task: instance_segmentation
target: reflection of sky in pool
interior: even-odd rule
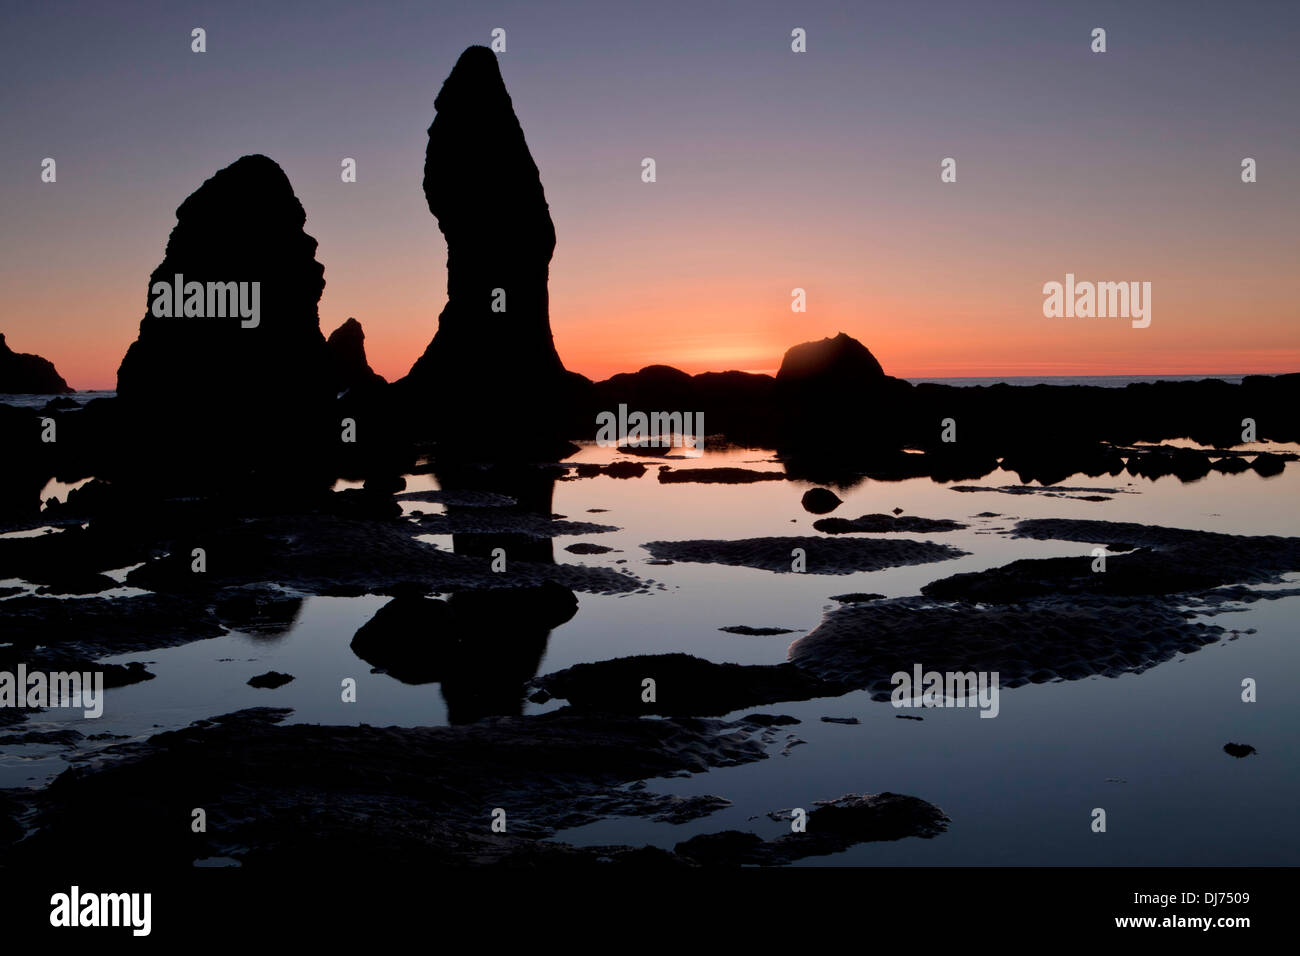
[[[1004,689],[999,718],[982,721],[974,709],[925,710],[923,722],[898,720],[889,704],[869,701],[866,694],[746,709],[797,716],[803,723],[780,730],[769,760],[685,778],[652,781],[651,789],[719,794],[734,806],[683,826],[617,817],[559,835],[568,842],[671,845],[696,833],[739,827],[776,837],[785,827],[764,814],[851,792],[895,791],[920,797],[942,807],[953,820],[949,832],[935,839],[866,844],[816,862],[888,864],[1294,864],[1300,857],[1300,829],[1290,822],[1300,789],[1294,743],[1300,720],[1300,658],[1294,645],[1297,599],[1287,597],[1214,618],[1223,627],[1258,631],[1181,656],[1140,674]],[[578,615],[552,632],[538,673],[629,654],[685,651],[717,662],[774,663],[835,604],[828,596],[856,590],[906,596],[934,578],[998,566],[1019,558],[1086,554],[1090,546],[1072,542],[1018,540],[995,532],[1027,517],[1085,517],[1247,534],[1299,534],[1300,468],[1292,464],[1280,477],[1210,475],[1188,486],[1169,476],[1154,483],[1128,476],[1068,479],[1064,485],[1135,490],[1100,503],[1037,494],[959,493],[927,479],[864,483],[843,491],[837,517],[891,511],[967,522],[968,530],[906,537],[950,543],[972,553],[956,560],[849,575],[786,574],[717,565],[650,565],[641,544],[649,540],[818,534],[798,501],[807,483],[659,484],[656,459],[644,459],[650,470],[640,479],[597,478],[556,482],[552,508],[570,519],[616,525],[619,532],[556,538],[557,562],[624,568],[659,585],[648,593],[614,596],[581,595]],[[238,634],[114,659],[147,661],[157,679],[107,692],[105,717],[89,722],[55,710],[34,717],[19,731],[60,729],[142,736],[253,705],[290,707],[294,722],[420,725],[446,723],[446,708],[438,685],[409,686],[375,673],[348,648],[354,632],[388,599],[308,597],[292,629],[275,636]],[[39,785],[67,765],[58,746],[5,747],[0,759],[0,786]],[[733,466],[780,470],[767,451],[729,449],[671,467]],[[269,670],[291,673],[296,680],[271,692],[247,687],[247,678]],[[794,634],[762,637],[727,634],[717,628],[740,624],[798,629]],[[618,549],[605,555],[575,555],[563,549],[578,540]],[[1259,704],[1240,702],[1240,680],[1248,675],[1259,680]],[[1239,761],[1221,751],[1228,740],[1252,744],[1259,753]],[[1018,485],[1014,474],[998,472],[961,485]],[[1099,836],[1088,828],[1094,806],[1108,810],[1108,833]],[[567,462],[613,460],[613,451],[589,447]],[[339,701],[344,676],[358,682],[357,704]],[[407,491],[437,488],[430,476],[412,476]],[[859,717],[859,725],[823,723],[822,715]],[[441,505],[406,501],[405,508],[438,513]],[[788,733],[807,743],[780,755]],[[430,536],[441,547],[450,548],[450,536]]]

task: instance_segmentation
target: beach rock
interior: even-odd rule
[[[261,689],[275,689],[294,680],[293,675],[277,672],[272,670],[260,675],[255,676],[247,681],[247,685]]]
[[[963,556],[967,553],[952,546],[908,539],[856,539],[792,536],[718,540],[652,541],[642,545],[655,559],[757,568],[778,573],[793,572],[794,550],[799,549],[804,553],[806,573],[839,575],[886,568],[929,563]]]
[[[499,69],[496,55],[486,47],[472,46],[461,55],[434,102],[437,114],[430,128],[424,172],[424,194],[447,243],[447,304],[439,317],[437,332],[426,350],[398,386],[405,401],[438,410],[436,420],[426,421],[449,446],[484,454],[533,451],[551,439],[571,384],[554,345],[550,326],[547,282],[556,236],[541,181]],[[522,442],[516,422],[524,412],[529,416],[527,447],[501,445],[507,434]]]
[[[640,462],[628,461],[615,461],[603,467],[601,471],[609,477],[620,479],[638,478],[643,476],[647,470],[646,466]]]
[[[783,472],[763,471],[733,467],[673,469],[668,466],[661,466],[658,472],[658,482],[666,483],[744,484],[763,481],[786,480],[788,476]]]
[[[585,542],[578,542],[566,546],[564,550],[574,554],[591,555],[609,553],[615,550],[609,547],[597,544]]]
[[[113,470],[158,494],[254,489],[259,498],[326,483],[321,455],[340,440],[329,411],[334,397],[330,352],[319,328],[317,305],[324,288],[323,267],[314,257],[317,241],[303,231],[305,213],[281,167],[264,155],[249,155],[218,171],[180,205],[163,260],[149,278],[147,311],[118,371],[117,398],[123,422],[118,437],[123,444]],[[189,283],[244,283],[245,292],[259,289],[257,325],[236,315],[161,317],[152,314],[156,282],[170,288],[178,274]],[[216,296],[204,296],[203,311],[217,312]]]
[[[35,354],[14,352],[8,345],[4,334],[0,332],[0,393],[53,394],[66,394],[74,391],[59,374],[51,362]]]
[[[807,512],[820,515],[830,513],[843,502],[835,493],[825,488],[817,487],[808,490],[802,497],[801,504]]]
[[[1001,689],[1054,680],[1139,673],[1180,653],[1189,653],[1223,638],[1222,626],[1190,622],[1176,604],[1149,597],[1116,598],[1079,595],[1063,600],[1047,598],[1007,605],[937,605],[915,597],[844,606],[828,613],[817,628],[790,646],[788,660],[818,679],[869,692],[873,700],[890,701],[895,672],[910,673],[919,661],[927,672],[953,673],[998,672]]]
[[[159,542],[170,550],[163,557],[147,561],[127,574],[128,585],[166,593],[199,595],[220,588],[275,584],[305,593],[333,595],[392,594],[410,582],[423,582],[426,591],[500,587],[502,577],[491,569],[490,559],[481,554],[448,552],[416,539],[422,528],[408,521],[380,521],[324,515],[285,515],[252,519],[204,530],[202,537],[207,556],[207,569],[202,575],[191,572],[192,533]],[[572,590],[607,593],[628,593],[643,586],[636,577],[600,567],[517,558],[518,548],[510,550],[509,576],[512,583],[537,586],[549,580]],[[116,569],[135,562],[127,560],[105,566]],[[4,565],[5,542],[0,541],[0,568]]]
[[[939,532],[966,529],[967,525],[948,519],[929,519],[916,516],[894,516],[886,514],[868,514],[855,519],[833,518],[825,518],[814,522],[813,526],[816,530],[831,534],[837,534],[861,532]]]
[[[781,865],[809,857],[833,854],[865,842],[893,841],[908,837],[933,838],[946,831],[951,820],[937,807],[913,796],[885,792],[877,794],[848,794],[834,801],[817,801],[817,808],[808,813],[806,832],[786,834],[769,841],[751,833],[733,830],[697,836],[676,845],[674,853],[704,865]]]
[[[627,714],[653,714],[669,716],[717,716],[751,706],[839,695],[839,689],[830,683],[819,681],[789,665],[760,665],[718,664],[685,653],[634,656],[578,665],[537,678],[531,685],[567,701],[575,710]],[[655,680],[655,701],[643,701],[645,679]]]
[[[741,722],[754,724],[760,726],[767,727],[797,725],[801,723],[800,719],[787,715],[776,715],[761,713],[756,713],[741,718]]]
[[[639,781],[749,763],[767,758],[756,726],[712,720],[648,720],[612,715],[545,714],[532,717],[499,717],[457,727],[396,727],[281,725],[289,710],[255,707],[100,751],[93,764],[68,770],[43,791],[0,790],[0,812],[12,818],[33,810],[28,828],[0,829],[0,866],[21,873],[93,843],[104,870],[120,871],[124,858],[158,876],[191,873],[194,860],[233,854],[245,869],[286,873],[317,869],[342,856],[364,867],[490,864],[660,867],[688,862],[661,851],[627,847],[575,847],[547,839],[559,829],[581,826],[609,816],[692,817],[723,805],[721,797],[683,800],[626,785]],[[208,831],[168,838],[177,808],[176,781],[184,781],[186,798],[208,807]],[[484,822],[496,805],[510,809],[508,832],[494,834]],[[30,828],[27,840],[12,842]]]

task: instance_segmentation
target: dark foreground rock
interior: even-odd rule
[[[729,803],[723,796],[656,794],[643,783],[650,778],[696,773],[765,759],[760,723],[551,714],[528,718],[499,718],[457,728],[277,726],[289,711],[258,707],[209,720],[144,741],[110,746],[91,765],[68,769],[45,791],[0,791],[0,871],[25,872],[93,844],[98,852],[84,866],[120,874],[124,866],[157,875],[189,870],[196,861],[227,857],[250,869],[293,873],[347,859],[360,866],[428,866],[473,865],[666,868],[751,863],[770,865],[836,852],[862,842],[939,835],[950,822],[941,810],[914,797],[886,793],[815,802],[806,831],[768,841],[735,831],[698,836],[671,851],[623,846],[576,847],[551,839],[554,833],[614,815],[643,817],[672,824],[700,818]],[[208,831],[196,834],[189,827],[194,806],[206,809]],[[505,832],[492,832],[494,813],[505,822]],[[33,831],[20,844],[24,824]]]
[[[1191,618],[1222,612],[1231,603],[1291,596],[1296,589],[1252,589],[1244,585],[1279,582],[1286,572],[1300,571],[1300,539],[1274,536],[1243,536],[1127,523],[1069,519],[1032,519],[1016,523],[1014,537],[1098,543],[1136,552],[1105,557],[1105,572],[1093,570],[1095,558],[1085,546],[1075,558],[1022,559],[1002,567],[944,578],[922,587],[923,598],[903,598],[841,607],[827,614],[820,626],[790,647],[790,660],[818,678],[869,689],[876,700],[889,699],[891,675],[920,663],[927,672],[998,672],[1003,688],[1052,680],[1134,673],[1221,639],[1226,629]]]
[[[274,689],[284,685],[294,680],[292,675],[272,670],[260,675],[255,676],[247,681],[248,686],[261,689]]]
[[[1230,583],[1277,582],[1283,573],[1300,570],[1300,538],[1269,535],[1241,535],[1120,522],[1074,519],[1027,519],[1016,523],[1012,537],[1042,540],[1065,540],[1112,547],[1122,550],[1141,549],[1134,554],[1107,558],[1106,573],[1091,573],[1091,553],[1074,572],[1087,568],[1087,575],[1074,573],[1075,581],[1103,586],[1092,578],[1107,578],[1117,565],[1130,593],[1168,593],[1197,590]],[[1124,572],[1125,562],[1132,562],[1139,572]],[[1142,578],[1152,582],[1143,590]]]
[[[932,838],[946,831],[951,820],[938,807],[912,796],[885,792],[877,794],[849,794],[832,801],[818,801],[818,807],[807,814],[806,832],[788,834],[767,841],[752,833],[732,830],[697,836],[678,844],[674,849],[677,854],[700,864],[737,866],[743,864],[778,865],[809,857],[833,854],[860,843],[899,840],[907,837]]]
[[[844,606],[829,612],[818,627],[791,646],[788,660],[817,678],[871,691],[873,700],[889,700],[894,672],[911,673],[917,662],[928,672],[997,672],[1002,689],[1053,680],[1140,672],[1182,652],[1191,652],[1222,637],[1224,630],[1218,626],[1189,622],[1185,614],[1157,599],[1103,599],[1079,597],[1071,600],[1028,602],[1006,607],[944,606],[913,597]]]
[[[806,491],[801,499],[801,504],[807,512],[820,515],[830,513],[843,502],[838,495],[828,489],[817,487]]]
[[[577,710],[624,714],[717,716],[753,706],[839,695],[844,689],[787,665],[745,665],[711,662],[688,654],[640,655],[578,665],[538,678],[531,683],[550,697],[565,699]],[[650,700],[646,680],[653,681],[654,700]]]
[[[784,471],[763,471],[733,467],[676,469],[664,466],[658,470],[658,482],[666,483],[745,484],[766,481],[786,481],[789,477]]]
[[[97,859],[120,870],[125,860],[156,875],[190,868],[195,860],[229,856],[249,868],[291,871],[347,859],[359,865],[454,865],[458,864],[679,866],[704,862],[704,856],[630,847],[575,847],[546,839],[558,831],[614,815],[636,815],[671,821],[696,818],[726,803],[722,797],[686,798],[650,792],[637,781],[753,762],[767,756],[756,724],[698,720],[657,720],[559,713],[527,718],[497,718],[455,728],[276,726],[289,712],[259,707],[102,751],[94,766],[72,767],[43,791],[0,791],[9,820],[23,815],[34,832],[15,846],[18,827],[0,828],[0,867],[15,873],[94,844]],[[830,852],[864,840],[932,835],[943,827],[941,811],[925,812],[919,800],[881,796],[834,801],[841,813],[810,813],[807,852]],[[803,854],[798,839],[783,838],[766,862],[782,862]],[[193,807],[206,809],[207,833],[194,833],[190,826]],[[506,833],[492,832],[493,811],[505,813]]]
[[[643,586],[635,577],[607,568],[552,564],[539,561],[509,560],[505,573],[494,573],[490,557],[455,554],[414,539],[421,525],[404,520],[377,521],[322,515],[287,515],[253,519],[209,529],[200,539],[191,538],[161,558],[147,562],[127,575],[128,583],[148,590],[196,594],[222,587],[272,583],[304,593],[349,596],[370,593],[394,594],[405,584],[423,581],[426,591],[541,584],[549,580],[576,591],[626,593]],[[197,543],[206,548],[207,568],[201,575],[192,572],[191,547]]]
[[[885,514],[868,514],[855,519],[835,518],[824,518],[814,522],[813,526],[816,530],[831,534],[837,534],[867,532],[911,532],[924,533],[949,531],[965,529],[967,525],[948,519],[931,519],[914,516],[897,516]]]
[[[781,573],[792,571],[796,556],[791,552],[800,548],[804,553],[806,573],[838,575],[901,566],[922,564],[961,557],[968,553],[951,546],[910,540],[865,540],[793,536],[726,540],[651,541],[643,545],[655,559],[749,567]]]

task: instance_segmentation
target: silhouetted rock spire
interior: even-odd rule
[[[179,206],[164,258],[149,279],[148,310],[118,372],[118,394],[128,423],[123,438],[131,443],[125,464],[140,471],[161,465],[183,486],[196,482],[216,487],[237,474],[279,472],[311,473],[308,461],[327,439],[329,401],[333,400],[331,355],[319,328],[317,305],[324,287],[323,266],[314,258],[317,241],[303,231],[305,213],[281,167],[264,155],[249,155],[217,172]]]
[[[510,431],[518,442],[520,418],[527,417],[533,428],[550,419],[570,383],[554,345],[549,322],[547,280],[556,237],[539,175],[499,71],[495,54],[485,47],[471,47],[462,54],[435,101],[436,116],[430,128],[423,183],[429,205],[448,244],[448,301],[431,344],[401,384],[409,401],[427,403],[420,410],[447,442],[488,451]]]
[[[365,334],[361,325],[355,318],[350,317],[329,335],[327,342],[332,357],[334,387],[338,393],[353,389],[365,389],[385,385],[386,381],[371,369],[367,360],[364,343]]]

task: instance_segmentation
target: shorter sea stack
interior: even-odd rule
[[[356,318],[350,317],[329,335],[327,342],[331,354],[334,388],[339,393],[355,390],[362,391],[386,385],[386,380],[372,370],[368,363],[364,343],[365,335],[361,325]]]

